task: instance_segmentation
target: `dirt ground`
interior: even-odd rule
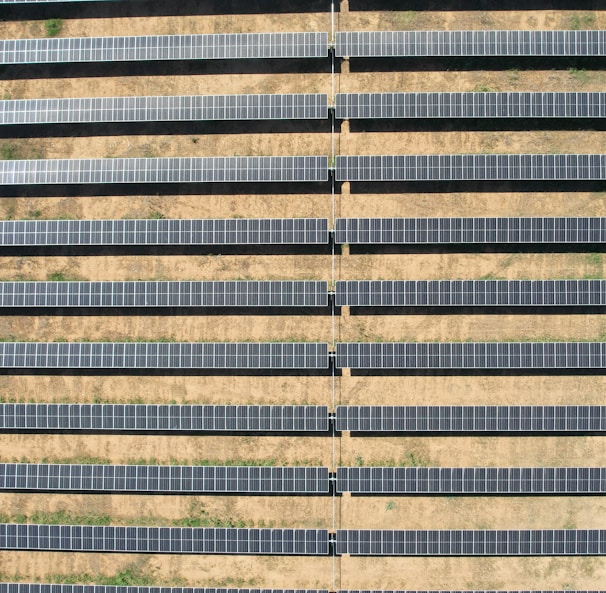
[[[90,582],[128,570],[145,575],[153,584],[226,587],[433,590],[599,589],[606,580],[606,563],[602,557],[466,558],[335,558],[33,553],[0,551],[0,580]],[[328,376],[201,376],[0,375],[0,401],[279,404],[344,405],[603,404],[606,375],[482,376],[352,376],[347,372],[334,380]],[[63,511],[75,516],[104,515],[118,525],[149,521],[165,525],[195,515],[259,526],[329,528],[427,529],[606,528],[605,504],[601,497],[360,497],[150,496],[1,493],[0,506],[10,516]],[[426,466],[602,466],[606,447],[601,437],[388,436],[328,438],[324,436],[52,435],[0,434],[0,460],[61,460],[90,457],[115,463],[253,459],[278,464],[360,465],[417,463]],[[0,94],[6,98],[318,92],[332,94],[330,63],[320,60],[314,69],[278,62],[274,72],[252,65],[193,65],[189,68],[131,68],[101,76],[81,70],[74,76],[60,69],[0,81]],[[178,134],[159,126],[144,135],[126,129],[103,136],[47,134],[44,138],[2,138],[0,148],[25,157],[55,158],[214,155],[331,154],[331,136],[328,126],[284,125],[209,130],[193,124]],[[108,252],[85,256],[0,254],[0,279],[46,279],[54,273],[81,280],[333,279],[330,254],[220,255],[118,255]],[[332,341],[332,324],[329,316],[271,315],[89,316],[52,314],[0,317],[0,338],[38,341],[64,339],[287,340]],[[201,189],[198,195],[68,196],[48,197],[44,194],[0,198],[0,218],[155,218],[332,217],[332,196],[324,193],[213,195]],[[555,191],[487,190],[450,193],[430,187],[368,194],[346,184],[337,188],[333,212],[340,217],[441,216],[605,216],[606,192],[564,187]],[[357,315],[345,311],[335,322],[335,340],[606,340],[604,315],[584,313],[443,315]],[[440,122],[403,131],[359,131],[352,121],[337,127],[336,151],[342,154],[369,154],[606,152],[606,138],[600,126],[579,120],[577,125],[482,131]],[[355,253],[347,247],[335,254],[335,279],[546,278],[603,278],[606,272],[603,253],[452,253]],[[521,62],[518,69],[428,71],[365,72],[351,59],[337,64],[334,92],[445,91],[603,91],[606,71],[580,68],[533,69]],[[350,11],[344,0],[334,22],[339,30],[524,29],[606,29],[606,11],[543,10],[495,11]],[[330,12],[290,14],[225,14],[127,19],[64,19],[61,37],[283,31],[330,31]],[[44,37],[44,21],[0,22],[1,38]]]

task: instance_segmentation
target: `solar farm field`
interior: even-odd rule
[[[387,0],[294,1],[0,0],[0,593],[139,593],[273,589],[312,593],[407,591],[598,591],[606,584],[606,405],[606,258],[606,11],[598,1],[505,3],[496,10],[486,2],[400,3]]]

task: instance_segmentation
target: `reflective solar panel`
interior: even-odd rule
[[[606,31],[598,30],[562,30],[552,31],[530,30],[469,30],[467,31],[365,31],[361,32],[341,31],[336,33],[336,56],[353,58],[362,57],[488,56],[606,56]]]
[[[511,468],[495,467],[486,468],[480,467],[446,468],[442,467],[341,467],[337,469],[336,485],[338,493],[367,494],[470,494],[495,495],[507,494],[534,495],[564,495],[602,493],[606,491],[606,468],[572,467],[567,468],[557,467],[536,468],[524,467]]]
[[[172,431],[237,432],[241,431],[266,432],[326,432],[329,428],[328,406],[231,405],[104,404],[0,403],[0,430],[16,430],[21,431],[36,430],[129,431]]]
[[[294,589],[235,589],[231,588],[169,587],[99,585],[85,585],[30,583],[0,583],[0,593],[328,593],[328,590]]]
[[[419,118],[598,118],[606,116],[606,93],[594,92],[409,92],[394,92],[392,93],[337,93],[336,98],[336,119]]]
[[[328,467],[256,467],[210,466],[110,465],[0,463],[0,490],[112,492],[177,493],[229,493],[252,494],[329,494]]]
[[[249,95],[186,96],[150,96],[0,100],[0,125],[127,122],[240,120],[269,120],[324,119],[328,117],[327,94],[277,94]]]
[[[328,555],[328,534],[327,530],[305,529],[275,529],[142,527],[21,524],[0,524],[0,549],[11,550],[32,550],[141,553],[206,554],[307,555]]]
[[[324,343],[180,343],[155,342],[101,343],[96,342],[72,343],[45,343],[5,342],[0,344],[0,368],[50,368],[177,369],[311,369],[328,368],[328,345]]]
[[[606,180],[606,155],[596,154],[462,154],[454,155],[336,156],[336,180],[341,181],[447,181],[522,180]]]
[[[324,307],[328,306],[328,284],[324,281],[130,281],[97,282],[68,281],[64,282],[0,282],[0,307],[26,307],[30,308],[47,307]]]
[[[337,343],[336,348],[336,368],[369,369],[569,369],[606,368],[606,343],[602,342],[484,342],[478,343],[467,342],[463,343]]]
[[[336,430],[358,432],[443,432],[447,433],[468,432],[527,432],[531,433],[550,432],[560,433],[591,432],[606,432],[606,406],[493,406],[479,405],[477,406],[338,406],[336,410]]]
[[[0,246],[99,245],[235,245],[290,244],[327,244],[329,239],[328,220],[311,218],[244,219],[161,219],[73,220],[0,220]]]
[[[70,159],[19,160],[0,160],[0,185],[94,184],[145,183],[195,183],[226,182],[235,183],[258,182],[315,182],[328,180],[328,161],[326,156],[281,156],[277,157],[196,157],[136,158]]]
[[[22,39],[0,40],[0,64],[64,63],[85,62],[141,61],[187,60],[286,58],[319,58],[328,56],[328,34],[323,32],[286,32],[282,33],[250,33],[140,36]]]
[[[555,530],[548,529],[544,530],[425,530],[338,530],[336,538],[336,554],[342,554],[375,556],[379,555],[396,556],[515,556],[602,555],[606,553],[606,530]]]
[[[336,306],[359,306],[376,307],[389,306],[410,307],[425,306],[487,306],[599,306],[606,305],[606,281],[602,280],[428,280],[364,281],[351,280],[336,282]]]
[[[380,244],[385,243],[414,244],[456,244],[499,243],[503,244],[538,243],[606,243],[606,218],[589,217],[494,217],[492,218],[337,218],[335,222],[335,242],[339,244]]]

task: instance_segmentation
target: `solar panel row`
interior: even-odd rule
[[[42,404],[0,403],[0,430],[61,430],[146,431],[289,431],[326,432],[329,428],[328,408],[324,406],[278,406],[106,404]],[[336,431],[369,432],[582,432],[606,431],[606,406],[336,406]]]
[[[136,404],[25,404],[0,403],[0,430],[92,430],[115,431],[131,430],[136,431],[212,431],[327,432],[329,427],[328,406],[232,405],[170,405]]]
[[[328,219],[180,219],[88,220],[0,220],[0,246],[99,245],[219,245],[288,244],[327,244],[329,238]],[[406,244],[509,243],[606,243],[606,218],[570,217],[565,218],[543,217],[528,218],[514,217],[493,218],[336,218],[335,243],[364,244],[399,243]]]
[[[208,466],[110,465],[56,464],[8,464],[0,463],[0,490],[61,491],[149,492],[190,493],[290,494],[325,494],[329,492],[328,467],[254,467]]]
[[[123,586],[93,585],[50,584],[26,583],[0,583],[0,593],[330,593],[326,590],[276,589],[243,589],[227,588],[169,587]],[[600,591],[563,590],[539,591],[440,591],[397,591],[339,590],[338,593],[604,593]]]
[[[285,58],[319,58],[328,56],[328,34],[323,32],[285,32],[281,33],[253,33],[101,37],[75,38],[49,38],[0,40],[0,64],[10,64],[136,61],[238,59]]]
[[[335,222],[335,242],[339,244],[378,244],[385,243],[418,244],[533,243],[606,243],[606,218],[570,217],[498,217],[491,218],[337,218]]]
[[[575,305],[596,306],[606,305],[606,281],[602,280],[469,280],[401,281],[363,281],[352,280],[336,282],[336,306],[401,306],[405,307],[426,306],[565,306]]]
[[[0,160],[0,185],[88,184],[149,183],[194,183],[226,182],[235,183],[258,182],[315,182],[328,180],[328,161],[326,156],[273,156],[269,157],[202,157],[136,158],[69,159],[17,160]]]
[[[390,93],[337,93],[336,98],[336,119],[411,118],[595,118],[606,117],[606,93],[568,92],[394,92]]]
[[[324,119],[328,118],[327,94],[276,94],[250,95],[187,96],[150,96],[44,99],[0,100],[0,125],[72,123],[183,121],[241,120]]]
[[[336,57],[394,57],[457,56],[601,56],[606,55],[606,30],[559,30],[555,31],[527,30],[469,30],[465,31],[367,31],[361,32],[341,31],[336,33]]]
[[[197,587],[168,587],[134,586],[90,585],[19,583],[0,583],[0,593],[330,593],[326,590],[282,589],[203,588]],[[530,592],[514,592],[518,593],[532,593]]]
[[[567,432],[606,431],[606,406],[338,406],[336,410],[336,430],[358,432],[401,432]]]
[[[328,555],[328,534],[327,530],[220,528],[178,528],[60,525],[16,524],[0,524],[0,549],[13,550],[83,551],[153,553],[223,554]]]
[[[606,179],[606,155],[592,154],[466,154],[462,155],[412,155],[366,156],[336,156],[336,180],[353,182],[368,181],[451,181],[464,180],[471,181],[494,180],[597,180]]]
[[[229,307],[326,307],[328,303],[328,284],[324,281],[176,281],[70,282],[0,282],[0,307]]]
[[[337,343],[336,348],[336,368],[369,369],[586,369],[590,368],[601,369],[606,368],[606,342],[512,342],[474,343]]]
[[[606,491],[606,468],[490,468],[472,467],[468,468],[388,467],[344,467],[337,469],[336,490],[341,493],[348,492],[355,494],[541,494],[583,494],[602,493]]]
[[[33,343],[5,342],[0,344],[0,368],[95,368],[190,369],[313,369],[328,368],[328,345],[323,343],[117,343]]]
[[[0,221],[0,246],[87,245],[233,245],[276,244],[327,244],[329,239],[327,219],[304,218],[296,219],[159,219],[101,220],[28,220]]]
[[[533,555],[601,555],[606,554],[606,530],[574,530],[447,530],[439,531],[417,530],[337,530],[336,549],[337,554],[364,555],[482,556]]]

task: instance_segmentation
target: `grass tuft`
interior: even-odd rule
[[[63,23],[62,19],[55,18],[53,19],[48,19],[44,25],[47,38],[48,37],[55,37],[62,31]]]

